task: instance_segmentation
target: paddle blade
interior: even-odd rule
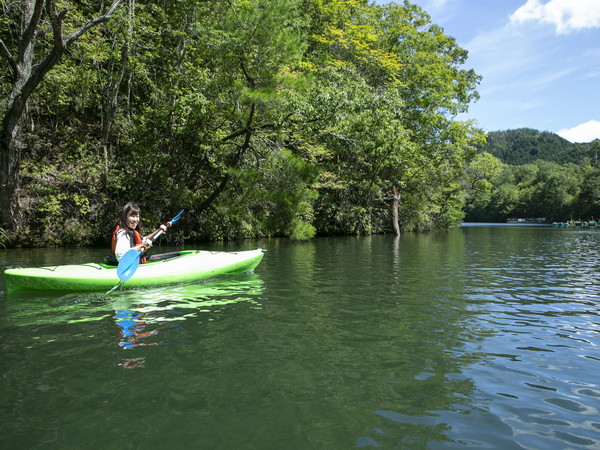
[[[184,211],[184,209],[182,209],[170,222],[171,226],[177,222],[180,218]]]
[[[117,275],[122,281],[126,281],[131,278],[139,266],[140,260],[141,251],[133,249],[129,249],[123,256],[119,262],[117,269]]]

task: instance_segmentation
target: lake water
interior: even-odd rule
[[[0,295],[0,447],[4,449],[167,449],[347,449],[358,448],[441,449],[458,448],[531,449],[600,449],[600,299],[599,267],[600,230],[535,226],[466,226],[457,230],[421,235],[326,238],[301,243],[278,239],[211,246],[215,249],[235,250],[262,247],[268,251],[255,273],[209,283],[124,292],[62,295]],[[101,260],[104,249],[45,250],[0,250],[0,265],[38,266]]]

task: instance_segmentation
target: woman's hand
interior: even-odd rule
[[[152,245],[152,242],[156,237],[159,232],[161,233],[165,233],[167,228],[166,225],[160,225],[159,228],[149,235],[142,238],[142,243],[148,247]]]

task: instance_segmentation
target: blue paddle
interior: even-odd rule
[[[123,281],[129,280],[134,274],[139,266],[141,254],[146,251],[147,247],[144,245],[139,250],[132,248],[125,253],[119,262],[117,269],[117,276]],[[172,219],[166,223],[167,228],[169,228],[179,220],[184,211],[183,209]],[[156,234],[153,239],[150,240],[151,243],[159,237],[164,232],[161,228]]]

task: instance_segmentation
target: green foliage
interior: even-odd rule
[[[96,232],[95,227],[99,207],[106,202],[106,197],[101,188],[102,169],[97,155],[82,147],[71,149],[71,154],[62,154],[63,159],[57,162],[47,157],[41,164],[30,160],[24,164],[23,175],[26,182],[23,196],[29,207],[28,211],[30,227],[26,239],[35,244],[49,246],[69,244],[74,245],[84,245],[93,243]]]
[[[317,228],[323,232],[341,234],[382,230],[388,228],[389,215],[382,201],[390,183],[401,190],[403,229],[429,229],[446,226],[445,217],[461,217],[460,203],[437,193],[444,192],[460,196],[460,192],[449,188],[458,179],[462,166],[471,156],[480,132],[467,124],[455,122],[449,118],[477,96],[474,90],[479,78],[472,72],[458,69],[466,54],[437,27],[430,25],[428,16],[417,7],[408,3],[403,6],[391,4],[383,8],[367,6],[362,2],[350,2],[347,8],[337,1],[316,4],[314,27],[311,35],[315,52],[310,55],[315,66],[312,109],[317,117],[326,118],[330,125],[321,129],[318,142],[329,151],[318,154],[318,165],[324,169],[317,205]],[[452,214],[434,213],[429,209],[443,210],[437,202],[456,208]]]
[[[599,171],[589,166],[578,166],[574,164],[559,164],[542,160],[538,160],[531,164],[515,166],[503,165],[500,171],[489,172],[489,176],[477,181],[485,181],[487,189],[481,190],[476,183],[471,189],[466,208],[466,221],[493,221],[502,222],[511,217],[543,217],[550,221],[566,221],[573,217],[597,217],[600,205],[595,194]]]
[[[228,239],[278,235],[307,240],[317,234],[375,233],[390,230],[390,212],[383,200],[392,185],[399,190],[401,228],[407,230],[426,230],[450,227],[461,221],[466,186],[459,182],[483,134],[471,124],[453,120],[477,95],[478,74],[462,68],[468,54],[418,7],[409,3],[378,6],[363,0],[256,0],[159,2],[140,0],[123,3],[110,22],[82,37],[31,98],[25,140],[26,148],[21,172],[23,205],[28,227],[21,242],[39,245],[104,243],[123,203],[132,200],[142,205],[145,228],[154,226],[184,207],[187,217],[165,239]],[[93,12],[94,2],[78,2],[70,7],[64,26],[74,29]],[[490,174],[473,166],[476,188],[489,193]],[[39,35],[49,32],[46,20]],[[10,32],[2,31],[2,38],[10,40]]]
[[[575,218],[592,219],[600,216],[600,204],[598,196],[599,169],[597,156],[600,145],[599,140],[586,144],[572,144],[555,134],[527,129],[490,132],[487,142],[479,147],[480,152],[467,169],[463,180],[467,195],[465,210],[467,221],[486,221],[503,222],[512,217],[543,217],[550,221],[565,221]]]
[[[541,132],[531,129],[524,128],[512,130],[490,132],[487,141],[480,147],[480,151],[492,154],[506,164],[517,165],[532,163],[537,160],[543,160],[561,164],[570,163],[580,164],[587,158],[596,158],[597,148],[594,144],[579,144],[571,143],[565,139],[553,133],[547,132]]]

